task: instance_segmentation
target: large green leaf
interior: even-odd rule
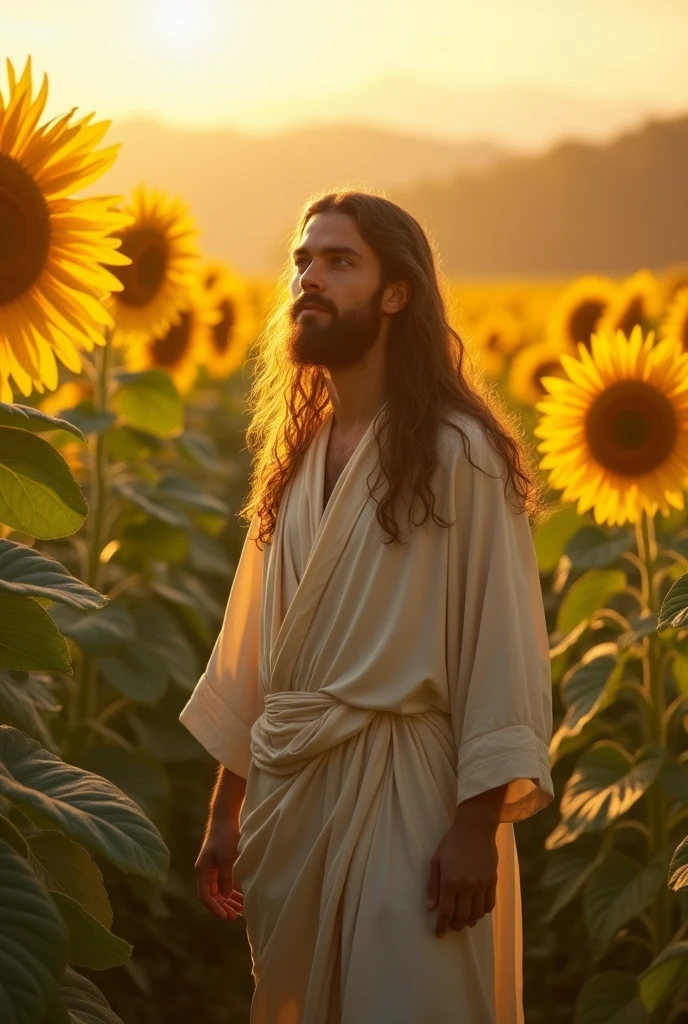
[[[556,851],[549,856],[542,879],[543,885],[554,890],[548,901],[545,922],[549,923],[563,907],[567,905],[581,889],[591,874],[602,860],[596,843],[595,845],[590,837],[581,837],[575,846]]]
[[[121,534],[121,548],[118,554],[122,561],[135,564],[156,562],[181,563],[187,558],[189,543],[188,529],[155,520],[149,519],[143,522],[125,524]]]
[[[573,1024],[647,1024],[649,1017],[638,996],[638,984],[634,975],[620,970],[611,970],[598,973],[587,979],[580,991],[576,1002],[573,1020]]]
[[[33,1024],[41,1020],[49,999],[52,997],[67,961],[67,931],[53,902],[42,887],[26,861],[12,846],[0,839],[0,989],[0,1018],[4,1024]]]
[[[82,611],[62,606],[55,606],[50,609],[50,613],[60,631],[74,641],[82,650],[95,655],[113,652],[134,641],[136,637],[135,624],[126,606],[121,602],[114,600],[101,609]]]
[[[69,424],[73,424],[85,434],[101,434],[110,428],[116,420],[116,414],[109,411],[96,408],[92,399],[83,399],[74,407],[62,410],[62,414]]]
[[[19,404],[0,403],[0,426],[13,427],[35,433],[43,432],[48,430],[61,429],[71,433],[86,442],[86,438],[79,428],[63,418],[52,416],[39,409]]]
[[[113,482],[113,490],[155,520],[179,528],[187,528],[191,526],[191,521],[188,516],[183,510],[174,507],[166,501],[165,496],[144,480],[137,480],[129,481],[119,480]]]
[[[229,514],[229,510],[225,502],[204,492],[195,482],[179,474],[169,473],[160,478],[157,483],[157,493],[161,498],[169,500],[189,509],[194,509],[225,517]]]
[[[110,928],[112,921],[112,910],[100,869],[84,848],[59,831],[44,831],[28,837],[27,841],[32,867],[46,889],[65,893],[75,899],[106,928]]]
[[[152,651],[135,643],[131,646],[116,653],[100,657],[98,661],[98,668],[104,679],[121,694],[141,703],[153,704],[162,696],[167,687],[169,676],[167,668]]]
[[[544,573],[552,571],[557,565],[564,551],[566,544],[570,537],[580,529],[581,518],[577,512],[575,503],[553,509],[548,516],[539,523],[533,533],[533,541],[539,570]]]
[[[107,598],[74,576],[57,560],[23,544],[0,538],[0,590],[27,596],[42,597],[81,609],[102,607],[107,602]]]
[[[62,892],[51,892],[50,894],[68,928],[68,962],[94,969],[103,969],[118,966],[124,963],[130,958],[133,946],[124,940],[114,935],[94,918],[78,901]]]
[[[226,475],[228,471],[227,464],[222,461],[214,439],[208,434],[187,430],[174,440],[175,445],[182,455],[190,461],[210,473],[218,475]]]
[[[676,891],[688,888],[688,836],[679,845],[674,852],[670,865],[669,872],[669,887]]]
[[[115,376],[119,386],[112,399],[112,406],[119,412],[123,423],[159,437],[170,437],[181,434],[183,427],[183,401],[170,377],[161,370],[151,370],[138,373],[118,372]]]
[[[158,830],[145,816],[137,804],[106,780],[75,766],[66,764],[25,735],[7,726],[0,726],[0,793],[20,807],[42,827],[48,822],[54,823],[69,836],[92,852],[102,855],[122,870],[161,880],[165,878],[169,861],[169,852]]]
[[[206,757],[203,746],[180,723],[174,722],[168,725],[154,725],[144,721],[138,716],[131,715],[129,720],[142,746],[151,754],[163,763],[178,763]]]
[[[0,667],[11,670],[35,671],[45,669],[63,672],[71,672],[71,660],[66,643],[48,612],[32,598],[0,591]]]
[[[51,444],[35,434],[14,428],[0,426],[0,522],[36,538],[49,539],[67,536],[76,532],[82,524],[89,510],[79,486],[67,464]]]
[[[611,941],[622,926],[639,914],[652,903],[660,887],[664,884],[667,868],[667,857],[665,852],[660,852],[645,866],[620,851],[612,850],[590,876],[584,891],[583,904],[588,929],[596,944],[595,960],[604,955]]]
[[[175,683],[187,690],[192,690],[198,680],[198,661],[194,650],[183,632],[177,619],[161,604],[151,601],[145,601],[137,605],[134,612],[138,639],[138,643],[158,659]]]
[[[667,754],[658,779],[659,784],[665,792],[683,804],[688,804],[688,763],[679,761]]]
[[[659,774],[663,760],[662,750],[651,748],[641,750],[634,760],[619,744],[601,740],[583,753],[565,787],[560,804],[562,819],[546,840],[546,848],[555,849],[573,841],[584,832],[599,832],[631,808],[643,795]]]
[[[112,746],[93,746],[84,757],[83,767],[107,779],[138,802],[148,814],[152,813],[158,801],[168,799],[170,795],[170,782],[164,767],[157,760],[144,750],[139,749],[131,751]]]
[[[122,1020],[112,1010],[107,1000],[94,983],[67,967],[60,984],[58,997],[50,1004],[43,1024],[123,1024]]]
[[[23,858],[28,860],[30,855],[29,848],[26,840],[22,834],[8,818],[0,813],[0,839],[12,846]]]
[[[688,626],[688,573],[685,573],[674,582],[664,598],[658,618],[658,630],[669,627],[682,628]]]
[[[646,1009],[653,1012],[674,995],[688,982],[688,941],[674,943],[663,949],[638,979],[641,1000]]]
[[[556,750],[560,742],[565,736],[576,735],[597,712],[611,704],[615,696],[624,671],[627,656],[619,656],[616,644],[607,642],[588,649],[579,663],[571,668],[562,679],[560,690],[562,700],[567,710],[560,727],[552,740],[552,749]]]
[[[556,626],[564,634],[568,633],[583,621],[592,617],[595,612],[607,605],[608,601],[627,585],[627,577],[623,571],[612,569],[592,569],[585,573],[570,586],[563,599],[558,612]]]
[[[31,736],[49,749],[56,752],[57,748],[43,719],[44,708],[49,707],[53,710],[59,710],[59,705],[52,703],[51,696],[40,679],[35,676],[27,676],[26,680],[16,680],[8,673],[0,671],[0,723],[12,725]]]
[[[610,534],[598,526],[590,525],[585,525],[566,544],[565,552],[571,560],[572,566],[575,570],[607,567],[615,563],[621,555],[632,547],[634,538],[632,532],[626,529]]]

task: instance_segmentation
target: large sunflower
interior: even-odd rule
[[[79,351],[104,342],[103,326],[113,323],[101,300],[110,292],[121,288],[120,281],[101,264],[126,265],[130,260],[117,250],[120,241],[107,235],[128,225],[129,217],[110,208],[122,197],[68,198],[98,177],[115,161],[119,145],[95,150],[111,122],[90,123],[94,113],[72,122],[74,110],[37,128],[49,93],[46,74],[34,100],[30,56],[18,81],[12,63],[7,59],[9,94],[7,104],[0,91],[0,401],[12,402],[11,378],[24,396],[58,386],[57,358],[74,373],[82,370]]]
[[[110,307],[116,323],[112,341],[117,345],[144,341],[152,335],[161,336],[178,320],[177,314],[189,306],[199,254],[194,241],[198,233],[183,201],[158,190],[141,185],[133,190],[130,201],[124,208],[134,220],[121,234],[121,251],[130,257],[131,263],[117,272],[123,289],[111,301]]]
[[[210,333],[220,314],[210,304],[207,294],[195,280],[187,294],[187,308],[176,314],[173,322],[160,335],[149,335],[127,343],[124,347],[124,361],[129,370],[138,371],[154,368],[161,369],[168,373],[182,394],[187,394],[195,383],[198,373],[199,365],[207,360],[210,346]]]
[[[643,269],[629,277],[618,286],[615,294],[597,325],[597,331],[613,334],[619,329],[628,337],[636,325],[646,329],[655,322],[661,311],[661,296],[658,281],[650,271]]]
[[[247,350],[256,333],[258,321],[255,296],[248,283],[225,264],[219,261],[207,262],[201,273],[201,278],[209,304],[217,313],[217,320],[210,328],[205,362],[209,375],[216,379],[225,379],[243,364]]]
[[[683,352],[688,352],[688,287],[684,287],[677,292],[664,320],[661,325],[662,337],[677,339]]]
[[[564,372],[561,363],[561,346],[547,340],[522,347],[513,356],[507,372],[507,386],[513,397],[523,405],[533,406],[548,393],[542,383],[543,376],[552,375],[563,376]]]
[[[596,275],[586,275],[575,279],[565,288],[552,304],[548,321],[548,333],[552,340],[562,343],[574,351],[578,343],[583,343],[589,350],[591,336],[614,296],[615,287],[611,279]]]
[[[688,354],[682,354],[677,342],[671,338],[654,345],[654,331],[650,331],[644,339],[641,328],[635,327],[628,338],[619,330],[613,335],[598,332],[592,336],[591,353],[579,342],[579,360],[565,353],[560,356],[567,378],[544,377],[542,383],[550,394],[535,406],[542,416],[533,433],[544,440],[536,447],[545,454],[540,466],[549,472],[550,486],[563,490],[562,501],[578,500],[578,514],[592,508],[596,523],[615,525],[639,521],[643,508],[652,516],[659,508],[664,516],[671,514],[669,507],[684,509],[683,491],[688,485]]]

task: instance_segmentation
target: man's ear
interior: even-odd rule
[[[401,310],[406,305],[410,298],[411,294],[411,283],[406,279],[401,279],[388,285],[388,293],[383,301],[383,312],[391,313],[395,313]]]

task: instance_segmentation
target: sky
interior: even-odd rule
[[[599,100],[632,100],[668,115],[688,108],[688,0],[457,0],[349,0],[345,3],[319,0],[153,0],[34,0],[22,5],[13,0],[0,0],[0,55],[9,56],[18,68],[30,52],[36,73],[48,72],[50,82],[49,115],[74,107],[108,118],[152,117],[172,126],[201,129],[230,127],[258,135],[322,118],[323,97],[352,93],[351,115],[365,117],[365,84],[387,77],[402,77],[460,90],[538,86]],[[5,68],[0,69],[0,90],[6,91]]]

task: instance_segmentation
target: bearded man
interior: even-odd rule
[[[251,390],[247,441],[255,459],[244,517],[250,522],[215,648],[179,719],[220,764],[203,844],[196,863],[199,900],[222,919],[244,915],[255,983],[251,1024],[518,1024],[523,1021],[521,904],[514,824],[543,808],[553,797],[548,748],[553,723],[548,636],[530,524],[541,508],[523,442],[498,404],[464,371],[465,345],[449,324],[430,243],[418,222],[398,205],[365,191],[323,194],[305,208],[292,238],[281,303],[266,325]]]

